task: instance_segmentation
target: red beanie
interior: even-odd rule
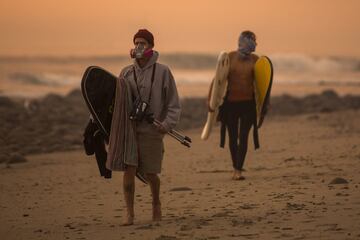
[[[146,29],[139,29],[137,33],[135,34],[133,38],[133,42],[134,42],[136,38],[145,38],[143,39],[147,40],[147,42],[153,46],[154,46],[154,39],[153,34]]]

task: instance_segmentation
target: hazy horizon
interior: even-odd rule
[[[4,54],[0,53],[0,60],[9,59],[40,59],[38,60],[45,59],[73,59],[77,60],[79,59],[104,58],[104,59],[119,58],[133,61],[128,53],[96,53],[92,54],[90,53],[64,54],[42,53],[18,54]],[[331,54],[327,55],[311,54],[307,54],[299,52],[287,52],[278,53],[274,52],[269,54],[262,52],[255,52],[255,54],[263,54],[269,56],[292,57],[307,57],[317,59],[326,59],[330,58],[339,59],[360,59],[360,55],[340,55]],[[163,51],[159,52],[160,56],[172,57],[175,56],[186,56],[190,57],[193,56],[214,57],[216,58],[220,52],[198,52],[176,51]],[[236,49],[227,49],[228,51],[232,51]],[[227,50],[224,49],[220,51]]]
[[[0,28],[2,32],[0,51],[0,56],[73,56],[126,55],[131,47],[133,34],[140,28],[147,28],[155,34],[155,49],[162,53],[181,53],[216,54],[222,50],[228,51],[236,49],[237,39],[240,32],[249,29],[254,31],[258,37],[258,52],[269,54],[303,54],[313,56],[360,56],[360,49],[358,45],[360,38],[358,9],[360,9],[360,1],[352,0],[342,1],[338,0],[330,1],[321,0],[313,1],[307,0],[299,1],[277,0],[272,1],[260,0],[251,1],[237,0],[225,0],[221,2],[200,0],[195,2],[189,0],[179,1],[154,0],[150,2],[141,1],[131,2],[116,0],[90,1],[80,0],[76,1],[64,0],[59,4],[54,1],[38,0],[29,2],[24,0],[6,0],[0,2]]]

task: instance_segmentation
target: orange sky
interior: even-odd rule
[[[314,55],[335,55],[360,56],[360,1],[356,0],[223,0],[184,0],[180,1],[164,0],[134,1],[112,0],[103,0],[99,1],[91,0],[0,0],[0,55],[87,55],[127,53],[132,45],[132,37],[138,28],[145,27],[152,31],[155,36],[156,49],[162,52],[204,52],[215,53],[224,50],[236,49],[237,37],[242,30],[251,29],[258,34],[259,51],[265,53],[302,53]]]

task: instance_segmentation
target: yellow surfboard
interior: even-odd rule
[[[270,98],[271,89],[273,80],[273,67],[270,59],[265,56],[261,56],[257,61],[254,68],[255,80],[254,84],[257,115],[257,124],[260,128],[262,124],[267,111],[267,105],[269,104]]]

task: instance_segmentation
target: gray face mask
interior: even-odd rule
[[[132,58],[134,58],[139,59],[143,57],[145,50],[145,46],[143,44],[139,44],[133,49],[132,49],[130,54]]]
[[[256,45],[256,43],[253,39],[248,37],[244,37],[243,35],[240,35],[238,42],[238,51],[240,54],[240,56],[244,57],[249,55],[253,52],[255,51],[257,43]]]

